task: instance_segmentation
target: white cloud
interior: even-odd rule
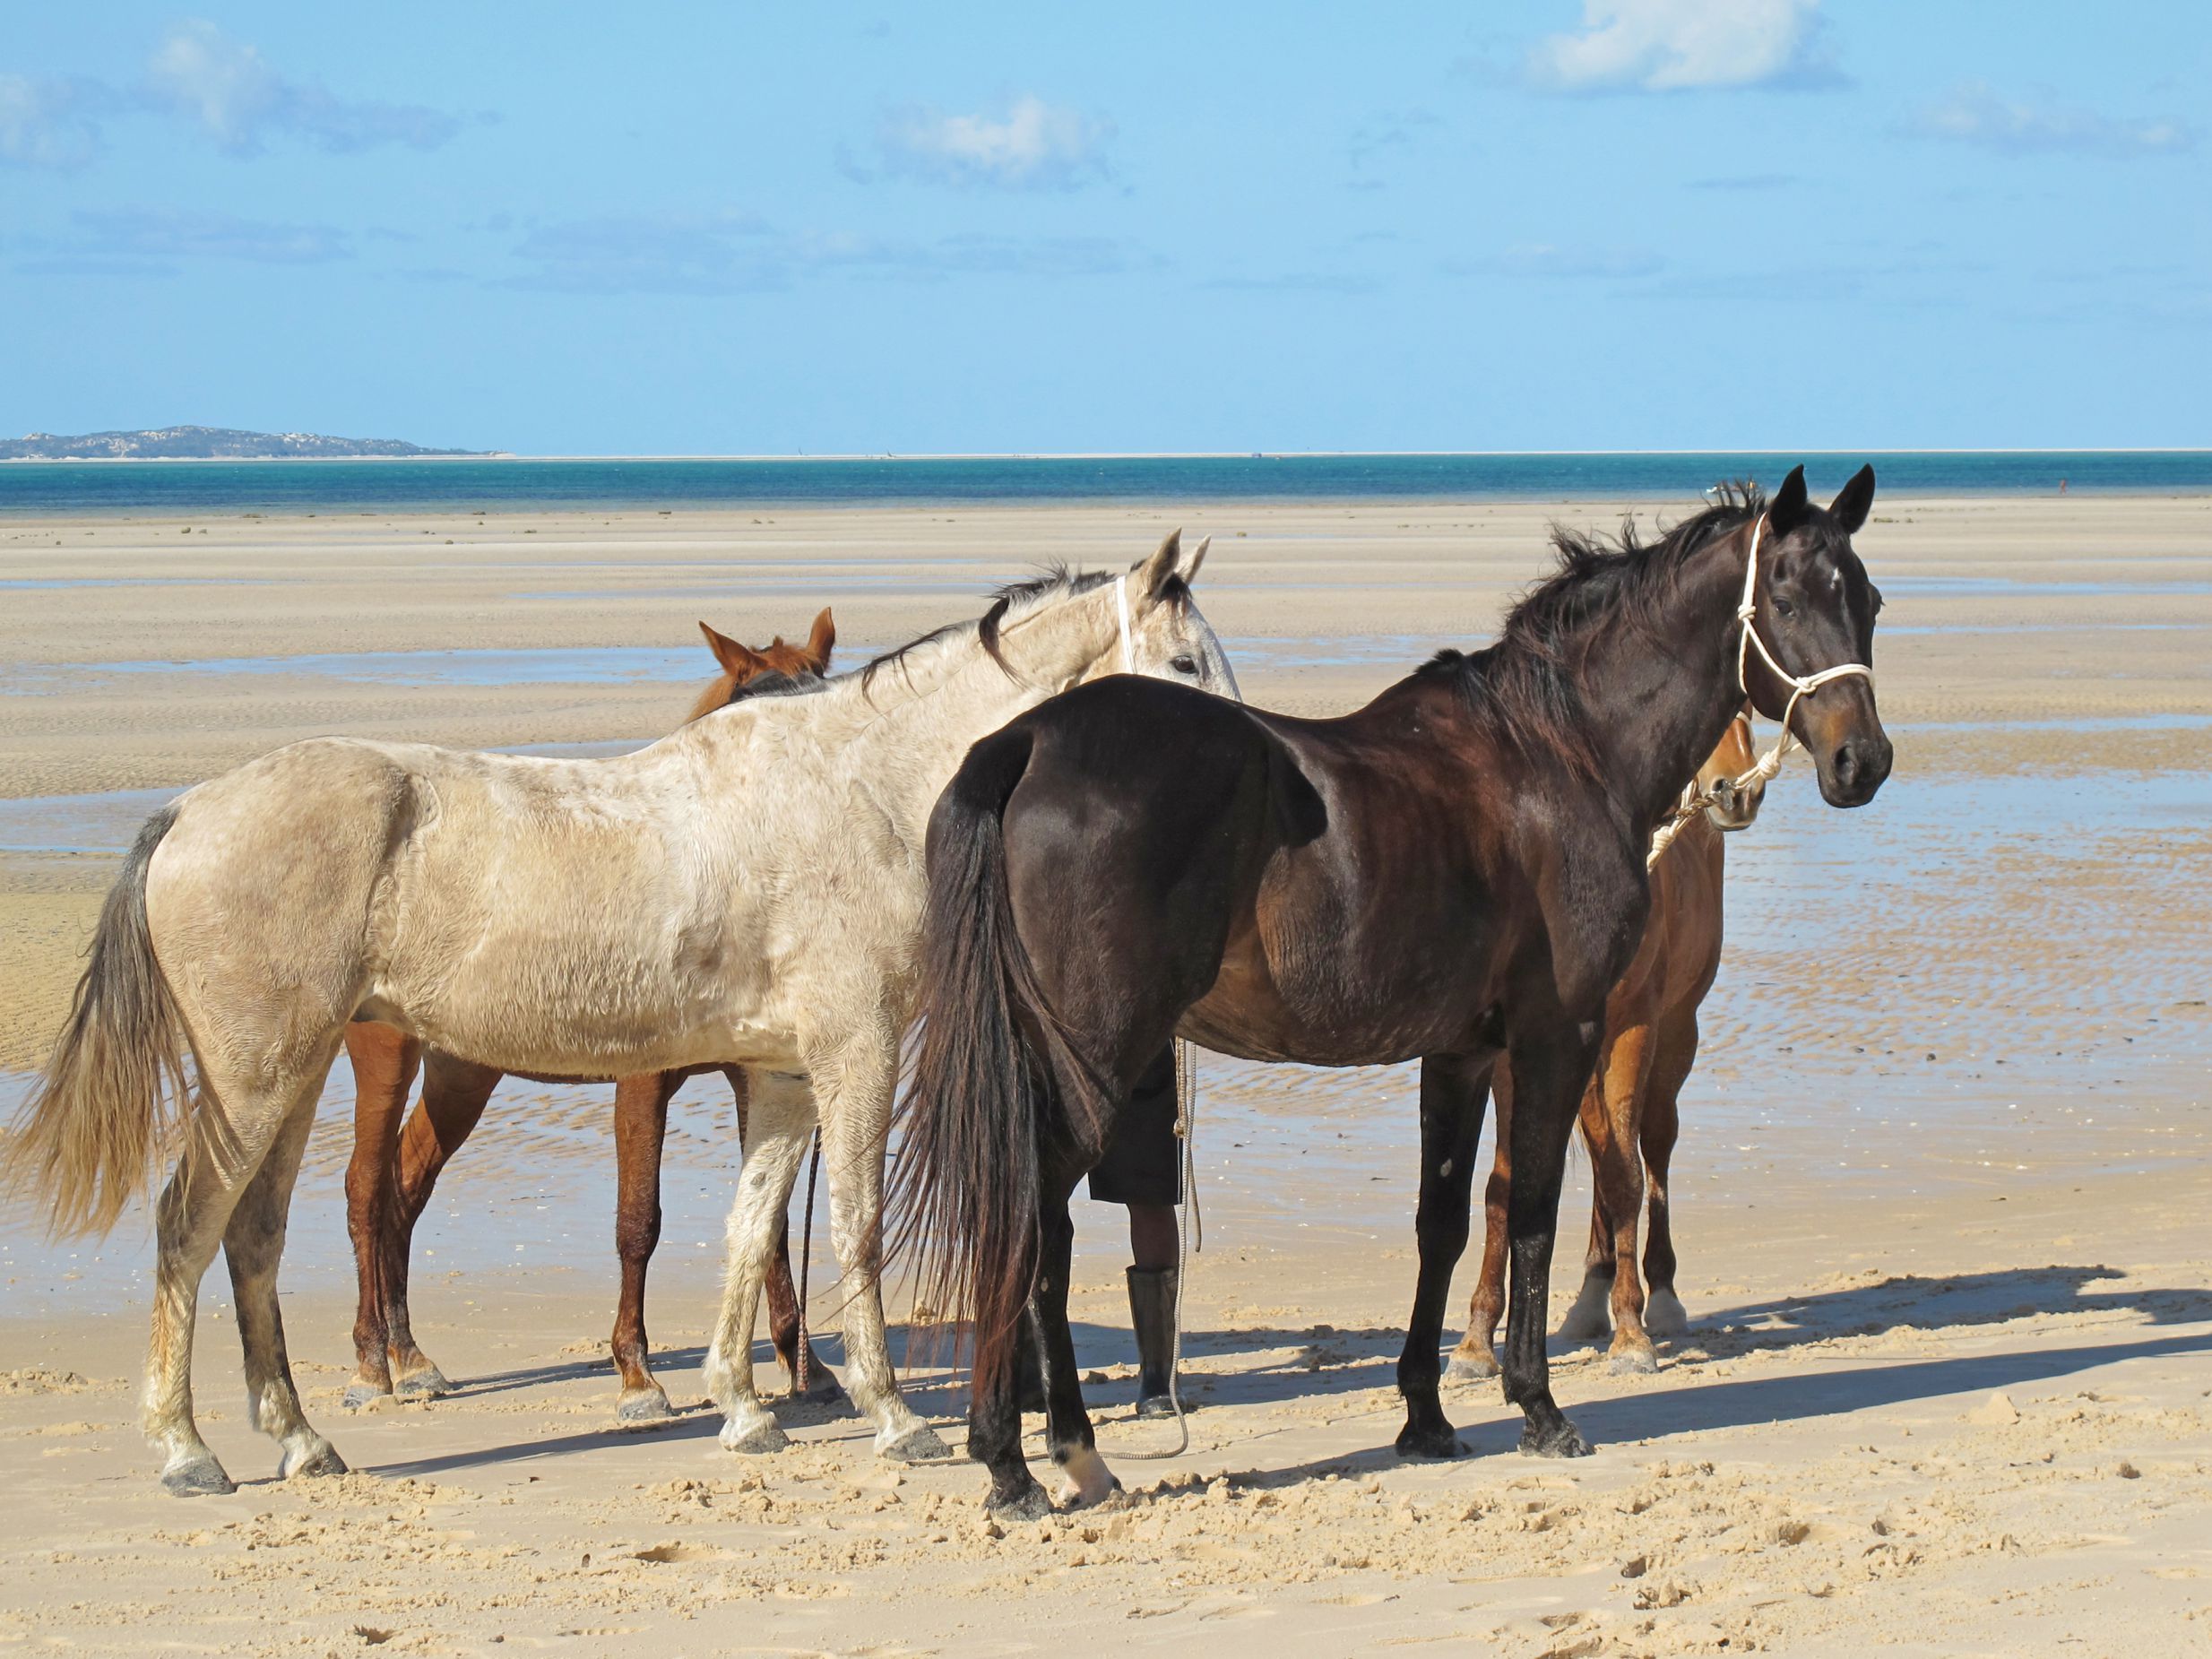
[[[453,116],[422,106],[341,99],[316,82],[294,80],[281,73],[251,45],[231,39],[207,22],[190,22],[173,27],[147,65],[145,100],[198,126],[227,154],[243,157],[261,154],[272,136],[295,137],[333,152],[354,151],[386,143],[427,150],[446,143],[462,125]]]
[[[17,236],[0,243],[20,254],[13,269],[33,274],[147,276],[173,274],[184,260],[220,259],[266,264],[319,264],[352,257],[353,247],[346,233],[332,226],[248,220],[223,214],[187,212],[166,208],[129,208],[73,212],[69,231],[58,236]]]
[[[1013,100],[1002,115],[948,115],[936,109],[916,107],[890,112],[878,125],[877,148],[886,172],[966,186],[1067,189],[1108,176],[1106,150],[1115,133],[1110,121],[1025,95]]]
[[[1526,78],[1542,87],[1571,91],[1635,90],[1652,91],[1832,84],[1840,78],[1824,48],[1817,0],[1585,0],[1582,28],[1546,38],[1530,53]]]
[[[1982,146],[2013,154],[2060,152],[2128,157],[2181,153],[2193,148],[2196,135],[2188,124],[2177,118],[2136,119],[2110,117],[2090,109],[2050,101],[2018,102],[2002,99],[1986,84],[1973,82],[1958,86],[1945,101],[1921,110],[1909,129],[1921,135]]]
[[[0,74],[0,162],[69,170],[96,159],[105,146],[96,117],[110,100],[108,92],[96,83],[73,79]]]

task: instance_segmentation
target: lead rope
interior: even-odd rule
[[[1183,1219],[1179,1233],[1177,1282],[1168,1394],[1176,1421],[1178,1445],[1171,1449],[1120,1454],[1136,1461],[1162,1461],[1183,1456],[1190,1445],[1186,1412],[1180,1397],[1179,1382],[1188,1256],[1196,1249],[1203,1252],[1202,1217],[1197,1205],[1194,1139],[1195,1110],[1197,1093],[1194,1048],[1188,1041],[1176,1041],[1176,1078],[1178,1113],[1174,1128],[1181,1146],[1183,1171]]]
[[[1872,679],[1871,666],[1856,662],[1840,663],[1805,677],[1793,676],[1782,666],[1756,628],[1756,587],[1759,548],[1767,520],[1764,512],[1754,523],[1742,597],[1735,616],[1741,626],[1738,656],[1738,687],[1747,698],[1746,710],[1736,717],[1749,725],[1748,652],[1754,644],[1773,673],[1792,687],[1776,744],[1732,784],[1736,790],[1768,782],[1777,775],[1784,757],[1797,743],[1790,725],[1799,701],[1836,679],[1854,676]],[[1646,867],[1651,868],[1689,821],[1715,803],[1714,792],[1698,790],[1694,776],[1669,818],[1654,833]]]
[[[814,1208],[821,1145],[821,1130],[818,1123],[813,1134],[809,1162],[806,1206],[802,1225],[802,1251],[797,1296],[798,1330],[796,1352],[793,1362],[794,1393],[803,1402],[808,1393],[810,1376],[811,1344],[808,1320],[808,1289],[810,1264],[811,1225]]]

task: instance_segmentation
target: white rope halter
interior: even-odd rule
[[[1767,516],[1763,512],[1753,525],[1742,598],[1735,615],[1741,626],[1738,657],[1739,690],[1745,696],[1747,713],[1738,719],[1749,718],[1748,653],[1754,644],[1770,670],[1791,687],[1777,741],[1750,769],[1732,782],[1737,791],[1770,781],[1778,773],[1784,756],[1798,744],[1790,725],[1799,701],[1834,680],[1853,676],[1873,679],[1871,666],[1854,661],[1840,663],[1807,676],[1794,676],[1783,667],[1758,631],[1756,624],[1756,589],[1759,550]],[[1694,777],[1667,821],[1655,832],[1646,864],[1651,868],[1687,823],[1716,802],[1714,792],[1698,789]]]
[[[1119,634],[1124,672],[1133,674],[1136,671],[1135,666],[1130,609],[1127,589],[1128,577],[1126,572],[1117,580],[1116,587]]]

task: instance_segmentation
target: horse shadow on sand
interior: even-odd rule
[[[1884,1363],[1880,1355],[1854,1356],[1845,1369],[1725,1381],[1699,1374],[1706,1363],[1844,1337],[1999,1325],[2035,1315],[2130,1314],[2156,1326],[2212,1323],[2212,1290],[2125,1286],[2122,1272],[2102,1266],[2050,1266],[1955,1275],[1900,1275],[1807,1293],[1717,1306],[1661,1351],[1670,1359],[1656,1378],[1606,1397],[1561,1402],[1596,1445],[1796,1421],[1953,1395],[2026,1386],[2135,1358],[2212,1352],[2212,1330],[2155,1337],[2131,1333],[2104,1341]],[[1186,1372],[1188,1402],[1197,1411],[1343,1397],[1394,1387],[1402,1329],[1317,1326],[1186,1332],[1185,1354],[1198,1360],[1248,1359],[1228,1372]],[[658,1438],[707,1439],[720,1430],[721,1414],[688,1387],[706,1350],[696,1346],[660,1351],[655,1367],[681,1404],[676,1419],[645,1430],[612,1426],[390,1465],[378,1471],[387,1476],[419,1475],[613,1447],[648,1432]],[[1107,1367],[1113,1374],[1084,1387],[1101,1429],[1127,1429],[1132,1339],[1119,1326],[1076,1324],[1078,1361],[1086,1373]],[[965,1415],[965,1384],[942,1369],[941,1332],[893,1326],[893,1351],[941,1369],[908,1378],[905,1393],[918,1413],[946,1419]],[[1447,1388],[1447,1412],[1477,1420],[1460,1430],[1461,1445],[1482,1456],[1516,1449],[1521,1416],[1499,1398],[1495,1382]],[[614,1380],[603,1354],[485,1374],[459,1384],[454,1399],[580,1380]],[[844,1404],[781,1399],[772,1404],[785,1429],[828,1429],[827,1440],[866,1442],[873,1427]],[[1387,1442],[1369,1450],[1239,1478],[1257,1485],[1291,1484],[1318,1473],[1386,1466],[1397,1461]],[[782,1376],[765,1342],[755,1352],[762,1384],[779,1387]],[[1603,1345],[1551,1339],[1554,1358],[1602,1352]],[[815,1338],[832,1363],[842,1359],[834,1334]]]

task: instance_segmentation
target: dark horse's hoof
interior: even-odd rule
[[[1593,1447],[1568,1421],[1562,1418],[1555,1424],[1542,1430],[1532,1423],[1525,1427],[1518,1448],[1524,1455],[1553,1457],[1578,1457],[1591,1455]]]
[[[986,1504],[986,1513],[991,1519],[1003,1523],[1034,1522],[1053,1513],[1053,1505],[1044,1488],[1024,1472],[1023,1484],[1004,1496],[996,1488]]]
[[[1461,1456],[1466,1451],[1452,1426],[1447,1423],[1421,1427],[1408,1423],[1397,1438],[1395,1449],[1401,1457],[1413,1458],[1448,1459]]]

